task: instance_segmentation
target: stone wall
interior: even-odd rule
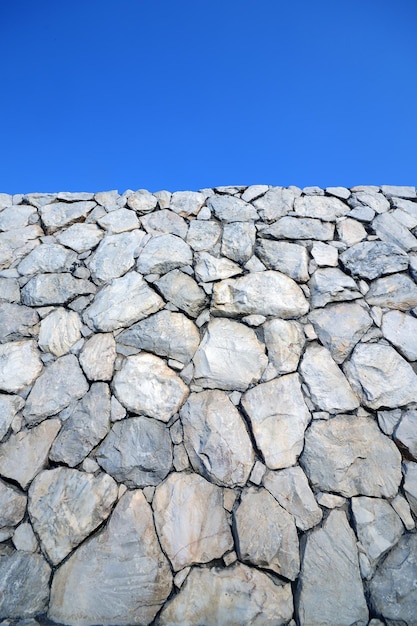
[[[283,188],[260,185],[188,192],[65,193],[0,196],[0,617],[7,624],[59,623],[73,626],[149,624],[192,626],[417,624],[417,291],[417,200],[415,187]]]

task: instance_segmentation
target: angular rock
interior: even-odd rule
[[[348,497],[359,495],[390,498],[396,495],[401,481],[401,455],[392,440],[381,433],[376,423],[372,418],[341,415],[326,421],[314,420],[305,434],[305,446],[299,461],[313,486],[323,491],[333,492]]]
[[[295,464],[304,444],[304,432],[310,420],[310,414],[304,401],[299,380],[298,374],[290,374],[261,384],[246,392],[242,398],[242,405],[249,418],[251,426],[257,445],[265,460],[267,467],[271,469],[281,469]]]
[[[115,423],[112,429],[98,449],[95,456],[102,468],[116,480],[125,484],[130,488],[152,486],[156,485],[165,479],[172,467],[172,446],[169,431],[165,425],[159,421],[146,417],[141,416],[123,420]]]
[[[43,557],[39,554],[31,554],[27,552],[15,551],[9,556],[1,556],[0,561],[0,596],[2,600],[0,607],[0,619],[23,618],[29,618],[45,612],[48,606],[49,594],[49,581],[51,573],[51,568]]]
[[[320,241],[327,241],[333,239],[334,231],[334,224],[323,222],[317,219],[292,217],[293,216],[284,216],[262,231],[263,235],[267,235],[276,239],[314,239]]]
[[[313,245],[311,252],[313,258],[316,262],[318,266],[329,266],[338,267],[338,252],[337,248],[319,241],[315,241]]]
[[[356,208],[366,207],[371,209],[377,213],[383,213],[389,210],[390,206],[389,202],[382,193],[376,192],[376,193],[368,189],[369,190],[363,190],[352,193],[348,201],[348,203],[351,207]]]
[[[113,375],[114,364],[116,357],[116,343],[112,333],[99,333],[90,337],[85,343],[79,356],[80,364],[87,378],[93,381],[110,381]]]
[[[38,551],[38,542],[34,533],[31,525],[28,521],[19,525],[14,532],[12,541],[17,550],[20,550],[33,553]]]
[[[337,198],[331,197],[311,195],[296,197],[294,204],[294,212],[301,217],[311,218],[315,218],[331,222],[345,215],[350,211],[349,206]]]
[[[85,395],[75,406],[69,417],[65,421],[61,430],[54,442],[49,455],[51,460],[64,463],[70,467],[74,467],[83,461],[90,452],[107,434],[110,428],[110,393],[107,383],[93,383]]]
[[[4,394],[0,393],[0,442],[7,433],[10,426],[17,412],[23,408],[24,404],[24,400],[20,396],[16,395]]]
[[[325,411],[334,414],[346,411],[351,411],[359,407],[359,400],[352,389],[342,372],[333,360],[328,350],[317,343],[310,343],[306,349],[300,365],[300,372],[309,389],[311,398],[318,410]]]
[[[79,218],[85,218],[88,214],[97,204],[93,201],[82,201],[78,202],[60,202],[48,204],[39,207],[39,211],[41,215],[41,219],[47,230],[48,234],[52,234],[57,230],[67,225],[69,225],[77,221],[84,221]]]
[[[296,371],[305,342],[305,337],[302,325],[297,322],[284,320],[277,318],[263,323],[264,338],[269,360],[273,365],[279,375]]]
[[[417,463],[409,461],[405,461],[403,465],[405,478],[403,487],[407,500],[414,515],[417,515]]]
[[[280,187],[272,187],[265,192],[265,194],[253,201],[253,204],[256,208],[263,221],[269,223],[274,221],[281,217],[285,216],[288,212],[293,210],[294,200],[297,195],[296,191],[293,189],[288,189]],[[244,197],[244,193],[242,199],[249,201],[249,199]]]
[[[33,326],[35,326],[39,319],[37,312],[28,307],[18,304],[6,302],[0,304],[0,342],[10,341],[18,338],[32,336],[34,332]]]
[[[354,245],[362,241],[367,238],[367,233],[365,229],[360,222],[354,219],[348,218],[341,221],[337,224],[337,229],[339,240],[346,244],[349,247]]]
[[[253,223],[249,222],[233,222],[224,224],[223,231],[221,253],[226,257],[239,263],[245,263],[252,257],[255,243],[256,229]]]
[[[413,186],[404,186],[386,185],[382,185],[381,190],[385,196],[390,197],[395,196],[399,196],[402,198],[416,198],[416,188]]]
[[[327,624],[342,626],[366,626],[368,622],[368,611],[359,569],[355,536],[347,521],[346,514],[339,510],[332,510],[322,528],[315,530],[307,536],[298,586],[297,611],[300,626]]]
[[[330,351],[331,355],[336,363],[340,364],[348,357],[352,350],[372,325],[372,319],[368,313],[366,307],[359,303],[353,302],[329,305],[323,308],[312,311],[309,315],[309,319],[312,323],[317,334],[322,344]]]
[[[417,286],[413,280],[407,275],[403,273],[388,276],[380,278],[371,283],[370,288],[365,297],[368,304],[372,306],[376,306],[385,307],[402,311],[407,311],[417,306]]]
[[[398,311],[391,311],[383,315],[381,329],[385,338],[393,344],[404,357],[410,361],[417,361],[417,319],[411,316]]]
[[[196,383],[204,387],[243,391],[260,379],[268,363],[264,347],[257,338],[254,331],[243,324],[225,319],[213,319],[209,323],[202,341],[193,358],[195,369],[194,377]]]
[[[98,219],[98,222],[101,227],[105,229],[111,234],[117,234],[133,230],[139,228],[139,221],[135,212],[125,208],[119,208]]]
[[[10,529],[10,537],[13,533],[13,527],[19,523],[25,515],[27,500],[26,496],[15,487],[7,484],[7,483],[0,479],[0,532],[8,534],[8,530]]]
[[[82,253],[95,248],[101,241],[105,233],[95,224],[77,223],[62,231],[56,234],[56,239],[63,245],[79,253]]]
[[[272,571],[290,580],[295,580],[299,572],[300,563],[298,537],[294,519],[286,510],[281,507],[273,496],[264,488],[251,487],[243,491],[240,503],[234,515],[237,540],[237,550],[240,560]]]
[[[48,417],[57,413],[68,406],[72,402],[81,398],[88,390],[88,384],[79,366],[77,358],[73,355],[69,354],[59,358],[48,365],[36,381],[27,399],[24,414],[27,423],[31,424],[39,422]]]
[[[43,366],[35,341],[29,340],[4,343],[0,345],[0,390],[10,393],[16,393],[33,383],[35,379],[39,376]]]
[[[128,326],[156,312],[164,306],[164,301],[147,284],[141,275],[133,271],[120,278],[113,279],[110,284],[103,287],[94,299],[91,305],[85,310],[83,318],[85,322],[92,330],[107,332]]]
[[[205,197],[201,192],[183,191],[173,192],[171,197],[170,206],[171,210],[183,217],[187,217],[198,214],[205,201]]]
[[[135,211],[137,211],[140,215],[143,213],[147,213],[155,209],[158,201],[156,197],[148,191],[144,189],[140,189],[130,195],[127,201],[128,206]]]
[[[217,258],[207,252],[202,252],[198,254],[197,262],[195,266],[195,274],[197,279],[202,282],[208,282],[225,279],[242,273],[241,267],[236,263],[226,258]]]
[[[394,440],[396,441],[397,445],[402,452],[404,457],[417,462],[417,410],[413,410],[409,410],[404,412],[398,425],[394,433]]]
[[[0,211],[0,231],[7,231],[28,226],[29,220],[36,212],[36,210],[33,206],[27,205],[22,205],[18,206],[14,205]]]
[[[254,453],[250,439],[241,416],[225,392],[217,390],[192,393],[181,409],[180,414],[184,432],[184,443],[193,468],[209,480],[219,485],[231,487],[242,486],[247,482],[254,463]]]
[[[167,366],[163,360],[151,354],[144,353],[128,357],[124,362],[120,371],[116,372],[113,381],[113,389],[116,396],[123,406],[133,413],[150,416],[165,422],[178,410],[185,400],[188,394],[188,389],[181,379]]]
[[[169,272],[163,276],[155,283],[164,298],[186,313],[191,317],[198,317],[206,305],[206,294],[197,284],[193,278],[177,269]]]
[[[92,294],[96,293],[96,286],[90,281],[83,279],[78,279],[68,273],[50,273],[48,274],[40,274],[33,277],[22,289],[22,301],[24,305],[31,306],[64,305],[79,295]]]
[[[187,243],[177,236],[169,234],[153,236],[145,245],[138,258],[136,266],[138,272],[146,275],[153,273],[164,274],[174,269],[192,264],[192,252]]]
[[[141,249],[145,232],[141,230],[134,230],[134,231],[111,235],[106,236],[100,243],[97,249],[91,256],[88,261],[88,266],[92,274],[93,278],[99,281],[108,282],[123,275],[133,267]]]
[[[360,242],[351,247],[341,254],[340,258],[344,266],[349,272],[355,276],[372,280],[385,274],[389,274],[406,270],[409,264],[408,255],[400,248],[396,244],[376,241],[368,242]]]
[[[224,195],[214,195],[207,199],[207,205],[214,213],[219,220],[226,222],[246,222],[253,221],[258,219],[258,214],[256,210],[252,205],[232,196]]]
[[[307,478],[300,466],[296,466],[276,471],[267,470],[262,481],[263,485],[286,511],[294,516],[296,525],[301,531],[305,531],[320,523],[322,516],[322,511],[318,505],[308,483]]]
[[[322,307],[331,302],[342,301],[349,301],[362,297],[354,280],[342,272],[339,268],[334,267],[318,268],[313,274],[309,284],[311,292],[311,302],[313,308]]]
[[[360,344],[356,346],[349,360],[344,364],[344,371],[353,389],[365,406],[374,409],[382,407],[394,408],[417,401],[417,377],[412,368],[391,346],[376,343],[374,344]]]
[[[372,223],[372,225],[377,235],[383,240],[394,244],[406,251],[417,249],[417,239],[409,230],[390,213],[385,213],[376,216]]]
[[[152,504],[154,512],[155,524],[161,546],[171,562],[174,571],[178,571],[187,566],[197,563],[205,563],[217,558],[221,558],[226,551],[233,549],[233,539],[223,506],[223,498],[222,489],[208,482],[198,474],[172,473],[165,481],[156,488]]]
[[[161,234],[171,234],[186,239],[188,228],[186,221],[181,217],[168,209],[165,208],[158,211],[146,215],[142,215],[140,220],[142,225],[146,232],[152,235]]]
[[[117,486],[113,479],[106,474],[102,474],[96,477],[91,474],[63,467],[59,467],[54,469],[41,472],[34,480],[29,490],[29,514],[33,527],[39,538],[43,548],[54,565],[59,563],[96,528],[107,518],[117,497]]]
[[[221,238],[222,230],[218,222],[207,220],[208,221],[198,220],[192,220],[190,223],[186,240],[192,249],[197,252],[204,251],[211,251]]]
[[[77,261],[77,256],[74,251],[69,250],[63,246],[56,244],[42,244],[30,252],[19,264],[17,268],[18,272],[22,275],[27,275],[43,273],[54,273],[69,272],[74,263]]]
[[[29,430],[23,430],[15,434],[12,434],[6,442],[0,445],[0,474],[20,484],[23,489],[26,489],[35,476],[45,467],[48,461],[48,456],[51,446],[61,427],[61,422],[57,419],[50,419],[43,422],[39,425]]]
[[[20,302],[20,288],[18,280],[13,278],[8,278],[0,277],[0,302],[13,303]]]
[[[42,230],[38,225],[35,225],[0,233],[0,271],[8,267],[13,262],[22,258],[39,245],[39,241],[38,238],[44,235]]]
[[[308,265],[309,259],[307,250],[304,246],[283,241],[277,241],[260,239],[256,251],[257,255],[266,266],[267,268],[281,272],[296,281],[301,282],[305,282],[309,280]]]
[[[308,311],[309,305],[300,287],[290,278],[278,272],[270,270],[268,271],[251,273],[237,279],[222,281],[214,286],[212,308],[216,313],[228,316],[249,315],[253,314],[278,317],[286,319],[303,315]]]
[[[50,352],[56,356],[62,356],[69,352],[70,348],[81,338],[81,330],[82,324],[79,315],[73,311],[68,311],[63,308],[58,308],[47,316],[41,321],[38,344],[40,348],[45,352]]]
[[[106,528],[98,535],[86,541],[56,572],[53,579],[48,617],[56,622],[77,625],[95,624],[127,626],[135,623],[150,624],[171,592],[172,584],[172,577],[168,563],[160,548],[155,532],[152,517],[152,511],[140,490],[126,492],[119,501]]]

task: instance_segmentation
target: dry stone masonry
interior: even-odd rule
[[[118,192],[0,195],[0,618],[2,626],[49,624],[76,626],[248,626],[417,626],[417,199],[415,187],[290,188],[259,186],[222,187],[191,192]]]

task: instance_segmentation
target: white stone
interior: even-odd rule
[[[114,364],[116,356],[116,344],[112,333],[99,333],[90,337],[84,344],[79,357],[80,364],[87,378],[93,381],[110,381],[113,375]]]
[[[39,375],[43,367],[39,352],[34,340],[4,343],[0,345],[0,390],[10,393],[15,393],[20,391],[32,383]]]
[[[417,361],[417,320],[416,318],[398,311],[389,311],[382,317],[382,332],[385,338],[393,344],[399,351],[402,355],[410,361]]]
[[[79,253],[83,253],[96,247],[100,242],[104,235],[104,233],[96,224],[80,223],[76,223],[68,228],[57,233],[56,238],[61,244],[70,248]]]
[[[273,364],[278,374],[284,374],[296,371],[305,342],[305,337],[302,325],[297,322],[276,318],[263,323],[264,339],[268,354],[269,361]]]

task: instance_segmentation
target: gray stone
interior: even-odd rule
[[[116,372],[113,381],[113,391],[118,399],[129,411],[141,415],[146,415],[167,422],[174,413],[176,413],[185,400],[188,394],[188,389],[181,379],[167,366],[163,360],[151,354],[144,353],[128,357],[124,362],[120,371]]]
[[[231,279],[220,282],[214,286],[212,310],[219,314],[223,314],[227,316],[250,315],[252,314],[279,317],[286,319],[303,315],[308,311],[309,305],[300,287],[290,278],[276,271],[268,270],[268,271],[251,273],[237,279]]]
[[[311,252],[313,258],[316,262],[318,266],[323,266],[338,267],[338,250],[333,246],[324,243],[319,241],[315,241],[313,245]]]
[[[207,205],[214,213],[218,219],[224,222],[244,222],[253,221],[258,219],[258,214],[255,208],[250,204],[245,202],[241,199],[226,195],[214,195],[207,199]]]
[[[171,592],[172,584],[172,577],[168,563],[160,548],[154,529],[151,509],[142,492],[137,490],[125,493],[119,501],[106,528],[98,535],[86,541],[56,572],[53,579],[48,617],[56,622],[80,626],[92,624],[128,626],[134,623],[150,624]]]
[[[9,618],[28,618],[43,613],[47,609],[49,596],[49,581],[52,569],[41,555],[19,551],[15,551],[9,556],[1,556],[0,561],[0,596],[2,600],[0,604],[0,619]]]
[[[42,221],[46,228],[48,234],[53,234],[56,230],[80,220],[80,218],[85,218],[88,214],[97,204],[93,201],[81,201],[79,202],[60,202],[43,205],[39,209]]]
[[[22,275],[28,275],[42,273],[54,273],[69,272],[77,260],[76,253],[58,244],[43,244],[30,252],[19,264],[17,268],[18,272]]]
[[[127,201],[128,206],[135,211],[137,211],[140,215],[143,213],[147,213],[155,209],[158,201],[156,197],[148,191],[144,189],[140,189],[130,195]]]
[[[32,336],[35,332],[33,328],[37,323],[39,319],[37,312],[30,308],[19,304],[5,302],[0,304],[0,343],[24,337]]]
[[[209,323],[202,341],[193,358],[195,369],[194,377],[196,383],[204,387],[243,391],[260,379],[268,361],[265,352],[264,345],[260,343],[252,329],[240,323],[224,319],[213,319]]]
[[[416,188],[413,186],[404,186],[386,185],[382,185],[381,190],[387,197],[398,196],[402,198],[416,198]]]
[[[191,265],[193,256],[191,249],[187,243],[177,236],[169,234],[161,234],[153,237],[146,243],[137,260],[137,271],[145,275],[153,273],[162,274],[169,272],[171,270],[184,266]]]
[[[315,219],[307,218],[301,218],[289,216],[284,216],[262,231],[263,236],[264,234],[276,239],[295,239],[300,240],[309,239],[314,239],[320,241],[327,241],[333,239],[334,231],[334,224]]]
[[[368,303],[372,306],[377,306],[398,309],[401,311],[407,311],[417,306],[417,286],[413,280],[403,273],[388,276],[375,280],[371,285],[369,290],[365,298]]]
[[[197,215],[205,201],[205,197],[201,192],[183,191],[173,192],[171,197],[170,206],[171,210],[183,217],[189,217],[193,215]]]
[[[403,465],[404,473],[405,478],[403,487],[407,500],[414,515],[417,515],[417,463],[409,461],[405,461]]]
[[[81,398],[88,390],[88,384],[79,366],[77,358],[73,355],[69,354],[59,358],[55,361],[49,364],[36,381],[27,399],[24,414],[27,423],[31,424],[39,422],[48,417],[57,413],[68,406],[72,402]]]
[[[219,485],[231,487],[242,486],[247,482],[254,463],[254,453],[250,439],[241,416],[225,392],[217,390],[192,393],[181,409],[180,414],[184,432],[184,443],[193,468],[209,480]]]
[[[90,337],[84,344],[79,357],[80,364],[87,378],[93,381],[108,381],[112,379],[114,364],[116,356],[116,344],[112,333],[100,333]]]
[[[293,189],[288,189],[280,187],[272,187],[263,195],[252,203],[256,208],[263,221],[269,223],[275,221],[279,218],[285,216],[288,212],[293,210],[294,200],[297,194]],[[244,200],[251,201],[245,198],[243,193],[242,199]]]
[[[317,334],[322,344],[330,351],[331,355],[336,363],[340,364],[348,357],[352,350],[372,325],[372,319],[368,313],[366,307],[359,303],[354,302],[352,303],[340,303],[326,306],[326,307],[312,311],[309,315],[309,319],[312,323]]]
[[[265,195],[265,194],[269,189],[269,185],[252,185],[247,187],[245,191],[242,193],[241,198],[246,202],[251,202]],[[283,189],[281,188],[274,188],[277,189]]]
[[[116,480],[123,483],[131,488],[157,485],[164,480],[172,467],[172,446],[169,431],[165,425],[157,420],[142,416],[123,420],[115,423],[107,436],[96,452],[95,456],[102,468]]]
[[[283,241],[277,241],[260,239],[256,251],[257,255],[268,269],[279,271],[293,279],[299,282],[305,282],[309,280],[308,265],[309,260],[307,250],[304,246]]]
[[[0,393],[0,442],[7,433],[12,422],[17,412],[23,408],[24,404],[24,400],[20,396],[16,395],[4,394]]]
[[[348,200],[348,204],[353,208],[359,207],[369,207],[378,214],[383,213],[389,210],[390,206],[389,202],[382,193],[379,193],[377,189],[373,190],[369,188],[355,191],[353,192]]]
[[[137,229],[139,226],[139,221],[135,212],[125,208],[119,208],[102,217],[97,220],[100,226],[105,229],[111,234],[116,234]]]
[[[119,334],[117,338],[120,343],[143,349],[161,356],[165,356],[186,363],[190,361],[198,347],[201,339],[197,328],[194,323],[181,313],[175,313],[167,310],[163,310],[136,324]]]
[[[44,234],[41,228],[35,225],[18,229],[2,233],[0,231],[0,271],[10,266],[11,263],[20,259],[28,254],[39,245],[39,238]]]
[[[8,342],[0,345],[0,390],[10,393],[16,393],[22,390],[27,386],[33,383],[40,373],[42,369],[42,362],[35,341],[32,340],[24,341]]]
[[[416,623],[417,590],[416,583],[417,555],[417,534],[405,534],[378,569],[373,579],[370,583],[370,596],[373,609],[389,624],[405,624],[412,626]]]
[[[308,530],[322,521],[322,512],[316,501],[308,483],[307,478],[300,466],[296,466],[276,471],[272,471],[268,470],[264,476],[262,482],[264,486],[274,497],[283,508],[295,518],[295,522],[298,528],[302,531]]]
[[[381,433],[375,421],[371,418],[339,415],[327,421],[314,420],[305,434],[305,446],[299,461],[313,486],[323,491],[333,492],[348,497],[359,495],[390,498],[396,495],[401,481],[401,456],[393,441]]]
[[[221,253],[226,257],[239,263],[245,263],[252,257],[255,243],[256,229],[253,223],[249,222],[233,222],[224,224],[223,231]]]
[[[0,277],[0,302],[6,302],[11,303],[16,302],[20,302],[20,289],[18,280],[14,278],[8,278]]]
[[[89,453],[107,434],[110,428],[110,393],[107,383],[93,383],[85,395],[75,406],[69,417],[65,421],[59,434],[54,441],[49,455],[51,460],[64,463],[70,467],[74,467],[83,461]]]
[[[333,414],[356,409],[359,405],[359,401],[348,382],[341,371],[332,358],[330,353],[325,347],[321,346],[317,343],[310,343],[306,349],[300,365],[300,372],[309,390],[311,398],[318,410],[325,411]]]
[[[165,301],[148,286],[141,275],[133,271],[120,278],[113,279],[110,283],[101,289],[94,299],[92,303],[85,311],[83,317],[86,324],[93,330],[106,332],[129,326],[135,322],[142,320],[163,307]]]
[[[377,241],[373,242],[368,241],[356,244],[341,254],[340,258],[345,268],[355,276],[372,280],[385,274],[389,274],[405,270],[407,269],[409,263],[407,254],[395,244]]]
[[[225,258],[217,258],[207,252],[202,252],[198,254],[196,266],[195,267],[195,274],[198,280],[202,282],[208,282],[228,278],[242,273],[242,269],[237,263]]]
[[[152,235],[161,234],[170,234],[175,235],[184,239],[187,237],[188,225],[184,219],[172,211],[166,208],[165,208],[158,211],[142,215],[140,220],[142,225],[146,232]]]
[[[268,469],[281,469],[295,464],[304,444],[304,432],[310,420],[310,414],[304,401],[299,380],[298,374],[289,374],[279,378],[260,384],[246,392],[242,398],[242,405],[249,419],[256,443],[264,458]]]
[[[263,323],[264,339],[268,354],[269,360],[273,365],[278,375],[296,371],[305,342],[305,337],[302,325],[297,322],[284,320],[277,318]]]
[[[401,495],[397,495],[391,502],[392,507],[401,519],[404,525],[407,530],[413,530],[416,525],[412,516],[410,506],[406,499]]]
[[[117,190],[109,190],[111,191],[99,192],[94,195],[94,200],[99,204],[105,207],[109,211],[114,211],[119,207],[119,203],[121,199],[119,195]]]
[[[417,377],[412,368],[390,345],[376,344],[358,344],[349,359],[344,366],[345,373],[352,387],[365,406],[374,409],[384,407],[393,408],[417,401]]]
[[[106,236],[100,243],[97,249],[91,256],[88,261],[88,266],[95,280],[106,282],[124,275],[127,271],[133,267],[142,247],[142,241],[146,232],[139,230],[111,235]]]
[[[331,302],[344,301],[349,301],[362,297],[354,280],[339,269],[335,267],[318,268],[313,274],[309,283],[311,294],[311,299],[312,307],[323,307]]]
[[[35,476],[45,467],[48,461],[48,457],[51,446],[61,427],[61,422],[57,419],[50,419],[43,422],[39,425],[29,430],[22,430],[16,434],[12,434],[6,442],[0,445],[0,474],[20,484],[23,489],[26,489]]]
[[[372,225],[377,235],[384,241],[390,242],[396,245],[406,251],[417,249],[417,240],[405,226],[400,222],[390,213],[385,213],[375,217],[372,223]]]
[[[56,234],[56,239],[63,245],[79,253],[82,253],[95,248],[99,244],[105,233],[95,224],[77,223]]]
[[[300,626],[317,625],[366,626],[368,622],[368,611],[359,569],[355,536],[347,521],[346,514],[339,510],[332,510],[322,528],[317,529],[307,536],[304,551],[297,593],[297,612]]]
[[[222,489],[210,483],[197,474],[171,473],[167,479],[156,488],[152,505],[154,513],[155,524],[161,546],[168,557],[174,570],[178,571],[187,566],[197,563],[207,563],[216,558],[220,558],[229,550],[233,549],[233,540],[223,504]]]
[[[33,527],[39,538],[43,548],[51,562],[56,566],[95,529],[107,518],[117,497],[117,485],[110,476],[103,474],[96,477],[91,474],[63,467],[42,471],[34,480],[29,490],[29,503],[28,510]]]
[[[17,550],[20,550],[33,553],[38,550],[38,542],[32,528],[31,524],[28,522],[19,525],[16,529],[13,535],[12,541]]]
[[[194,626],[199,623],[208,626],[241,626],[246,623],[255,626],[281,626],[287,624],[293,613],[293,602],[290,584],[284,584],[276,579],[272,580],[269,576],[254,568],[250,568],[240,562],[223,569],[192,568],[179,594],[173,597],[164,607],[158,619],[159,626]]]
[[[411,316],[398,311],[390,311],[383,316],[381,329],[384,337],[394,345],[402,355],[410,361],[417,361],[417,319]]]
[[[417,409],[413,409],[404,412],[398,425],[394,433],[394,439],[402,452],[404,457],[417,462]]]
[[[63,308],[58,308],[43,319],[40,324],[39,338],[38,342],[41,349],[45,352],[50,352],[58,357],[68,353],[70,349],[81,337],[81,331],[82,323],[78,314],[73,311],[68,311]]]
[[[27,500],[26,496],[14,486],[8,484],[0,479],[0,532],[11,536],[13,533],[13,527],[19,523],[25,515]]]
[[[30,279],[22,289],[22,301],[24,305],[31,306],[64,305],[79,295],[92,294],[96,293],[96,286],[88,280],[74,278],[70,273],[51,273],[47,274],[39,274]]]
[[[193,278],[177,269],[174,269],[163,276],[155,283],[164,298],[186,313],[191,317],[196,318],[206,306],[206,294],[197,284]]]
[[[294,211],[298,216],[306,218],[315,218],[331,222],[344,215],[350,211],[349,206],[337,198],[331,197],[312,195],[297,197],[294,203]]]
[[[221,238],[222,230],[218,222],[210,221],[192,220],[190,224],[186,240],[192,249],[197,252],[204,251],[211,251]]]
[[[350,218],[346,218],[337,223],[337,229],[339,240],[346,244],[349,247],[354,245],[362,241],[367,238],[367,233],[365,229],[359,221]]]
[[[36,212],[36,210],[33,206],[27,205],[22,205],[18,206],[11,206],[0,211],[0,231],[7,231],[28,226],[29,220]]]

